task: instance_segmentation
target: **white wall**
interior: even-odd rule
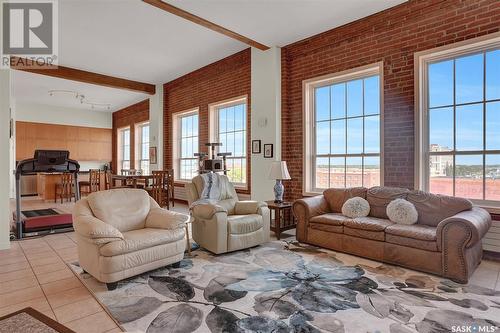
[[[108,112],[61,107],[37,104],[16,103],[16,120],[29,122],[53,124],[77,126],[103,128],[112,128],[112,113]]]
[[[15,198],[15,177],[14,172],[16,168],[16,148],[15,135],[16,126],[14,126],[16,118],[15,105],[15,100],[11,96],[10,117],[13,121],[12,132],[12,136],[9,141],[10,151],[10,180],[11,178],[10,185],[10,198]]]
[[[281,48],[273,47],[266,51],[262,51],[252,48],[251,53],[251,140],[261,140],[261,154],[252,154],[251,159],[251,182],[252,200],[269,200],[274,199],[273,188],[276,181],[268,179],[269,170],[272,161],[281,160]],[[263,158],[263,146],[270,143],[274,145],[274,158]]]
[[[156,94],[150,97],[150,108],[149,112],[150,130],[150,147],[157,147],[157,164],[151,164],[151,170],[163,170],[163,149],[164,145],[163,120],[163,85],[159,83],[156,87]]]
[[[5,249],[10,247],[9,241],[10,225],[11,218],[10,217],[9,199],[10,195],[10,142],[9,138],[10,126],[10,109],[11,87],[10,70],[1,69],[0,72],[0,249]]]

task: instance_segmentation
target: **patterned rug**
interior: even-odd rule
[[[194,257],[183,260],[180,269],[168,267],[122,281],[115,291],[107,291],[105,286],[86,274],[75,264],[72,268],[124,329],[148,333],[171,332],[177,333],[200,332],[273,332],[277,333],[294,332],[354,332],[426,333],[435,332],[465,332],[460,329],[470,329],[474,332],[495,332],[500,323],[500,292],[474,285],[461,285],[438,277],[293,242],[275,241],[252,249],[216,256],[202,250],[193,253]]]

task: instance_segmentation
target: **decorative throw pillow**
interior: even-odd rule
[[[367,200],[363,198],[359,197],[354,197],[345,201],[343,205],[341,210],[343,215],[352,218],[361,217],[367,217],[370,211],[370,206]]]
[[[410,225],[416,223],[418,219],[418,213],[414,205],[408,201],[400,198],[392,201],[388,204],[386,213],[390,220],[395,223],[402,224]]]

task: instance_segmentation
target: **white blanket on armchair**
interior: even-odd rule
[[[219,201],[225,199],[227,192],[225,182],[221,181],[221,175],[217,173],[211,173],[200,174],[204,182],[204,186],[202,191],[200,194],[200,199],[196,201],[191,204],[190,209],[198,205],[205,204],[215,204]]]

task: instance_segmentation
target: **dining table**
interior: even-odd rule
[[[111,187],[117,187],[117,182],[121,182],[119,186],[126,186],[130,184],[134,188],[138,188],[138,181],[144,181],[146,187],[149,187],[150,183],[153,178],[152,174],[130,175],[124,175],[112,174],[111,177]]]

